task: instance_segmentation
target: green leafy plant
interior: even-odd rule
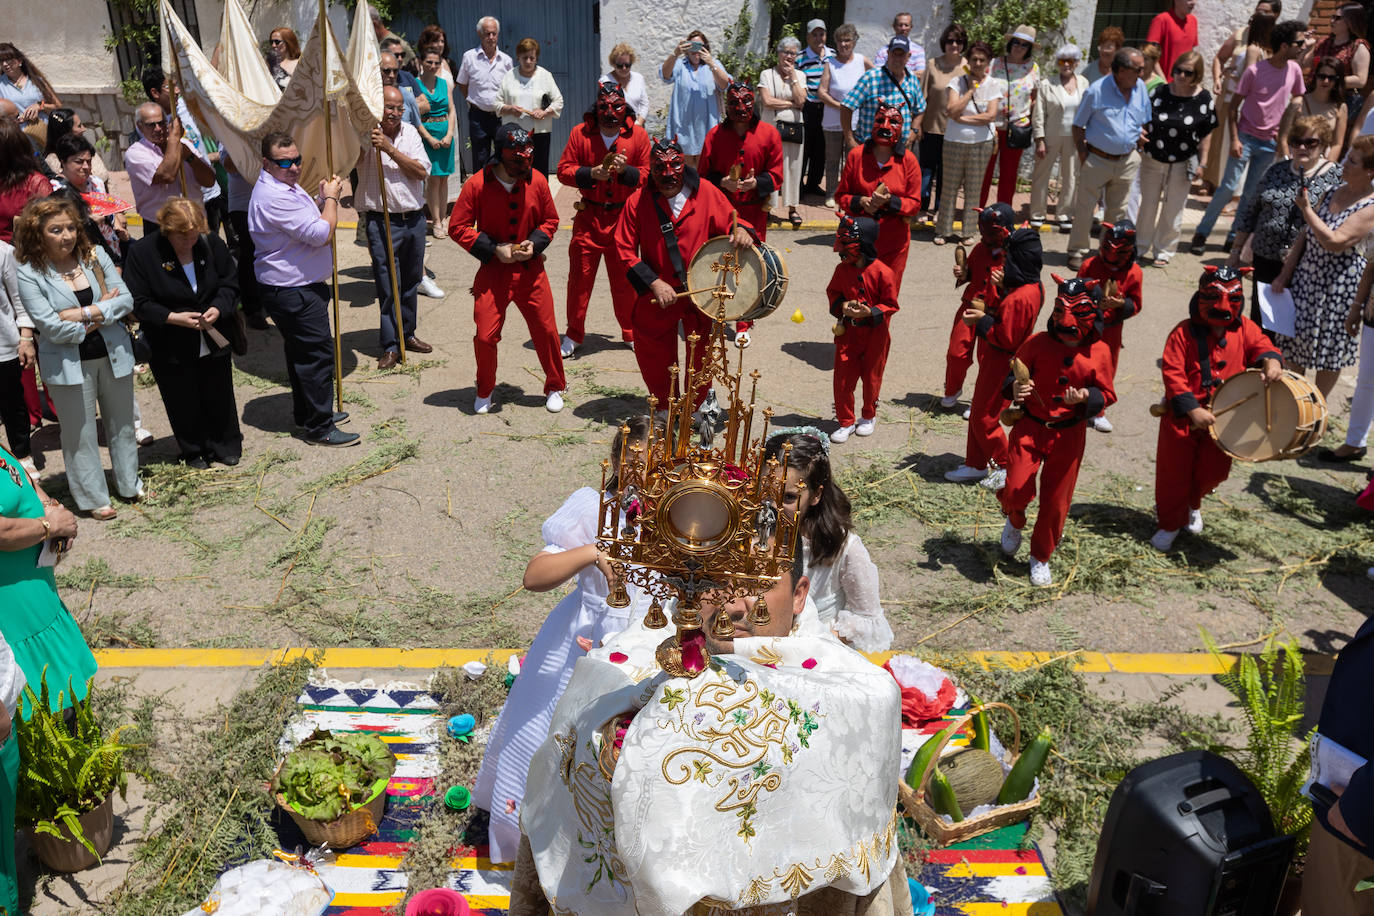
[[[88,682],[86,698],[74,703],[71,724],[66,723],[62,711],[64,692],[59,690],[56,714],[51,711],[45,667],[38,696],[29,685],[25,687],[24,700],[33,713],[28,720],[17,722],[20,764],[16,803],[16,825],[64,839],[63,827],[95,857],[100,855],[82,830],[78,818],[100,806],[116,788],[123,799],[127,789],[127,777],[123,765],[123,754],[132,748],[120,742],[120,737],[130,726],[121,726],[106,736],[92,711],[93,681]],[[74,696],[75,692],[70,680],[65,695]]]
[[[1010,3],[1003,0],[952,0],[950,20],[962,25],[967,31],[970,41],[983,40],[995,49],[1001,49],[1006,35],[1023,23],[1036,28],[1042,53],[1052,54],[1054,45],[1047,36],[1060,34],[1069,12],[1067,0],[1016,0]]]
[[[734,24],[724,29],[724,40],[717,56],[721,64],[734,79],[756,85],[760,74],[769,64],[768,55],[750,50],[751,39],[754,25],[750,4],[746,1],[741,7],[740,12]]]
[[[352,734],[335,735],[327,731],[316,731],[286,756],[282,766],[272,783],[273,791],[280,793],[287,803],[306,818],[323,822],[334,821],[345,813],[369,802],[383,789],[395,769],[395,758],[380,739],[372,735]]]
[[[1305,692],[1304,663],[1296,637],[1283,644],[1271,636],[1257,656],[1243,655],[1217,681],[1238,699],[1246,725],[1246,742],[1242,748],[1221,748],[1255,784],[1269,808],[1277,831],[1297,838],[1297,855],[1302,855],[1308,844],[1313,810],[1301,790],[1309,770],[1309,746],[1315,728],[1299,739],[1294,732],[1303,720]],[[1227,661],[1206,630],[1202,632],[1203,643],[1219,662]]]

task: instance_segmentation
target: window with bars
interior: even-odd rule
[[[1138,46],[1146,41],[1150,23],[1162,8],[1158,0],[1098,0],[1091,41],[1095,53],[1097,36],[1104,27],[1115,26],[1123,30],[1128,45]]]
[[[110,45],[115,53],[121,80],[125,82],[137,81],[148,64],[159,65],[161,52],[157,6],[135,0],[107,0],[111,29]],[[195,0],[170,0],[171,7],[199,43],[200,37]]]

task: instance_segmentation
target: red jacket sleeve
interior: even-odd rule
[[[874,261],[866,273],[870,292],[876,301],[870,303],[871,307],[880,313],[880,320],[886,321],[899,310],[897,286],[894,273],[882,261]]]
[[[646,187],[642,187],[631,195],[621,212],[614,229],[613,240],[618,256],[627,269],[627,277],[639,293],[647,292],[654,279],[658,279],[657,272],[641,257],[639,247],[640,234],[639,215],[641,208],[651,206],[647,198],[650,190]]]
[[[893,196],[887,207],[888,212],[895,212],[908,219],[917,215],[920,207],[920,188],[921,174],[916,154],[905,152],[897,165],[890,169],[884,183]],[[892,172],[898,172],[900,177],[895,177]]]
[[[549,185],[542,175],[532,171],[530,179],[535,198],[534,204],[537,210],[538,225],[530,232],[528,239],[533,242],[536,255],[541,254],[548,246],[558,229],[560,221]]]
[[[764,202],[782,187],[783,151],[780,135],[773,125],[760,122],[755,129],[761,148],[761,165],[755,169],[756,193],[760,201]]]
[[[563,186],[590,187],[593,181],[590,175],[591,167],[582,165],[589,157],[590,150],[585,131],[580,127],[575,127],[571,132],[556,167],[556,175]]]
[[[1044,290],[1039,283],[1023,285],[1000,299],[995,312],[989,312],[975,327],[976,334],[1001,350],[1014,353],[1033,332],[1036,319],[1043,304]]]
[[[1282,357],[1278,349],[1259,324],[1248,318],[1242,318],[1241,332],[1244,349],[1244,358],[1247,366],[1256,367],[1266,358],[1273,358],[1279,360],[1282,364]]]
[[[493,258],[495,253],[495,245],[487,234],[479,231],[476,226],[480,192],[483,185],[485,171],[479,171],[468,179],[463,185],[451,212],[449,227],[449,236],[460,246],[485,264]]]
[[[1180,416],[1201,405],[1188,374],[1189,356],[1195,346],[1191,331],[1191,322],[1185,320],[1175,327],[1167,338],[1161,361],[1161,369],[1165,390],[1165,398],[1172,406],[1176,414]]]
[[[858,179],[860,168],[860,161],[863,154],[863,146],[859,145],[849,151],[845,157],[835,195],[835,200],[840,209],[854,216],[868,215],[858,205],[858,198],[864,195]]]
[[[1116,402],[1117,396],[1114,387],[1110,348],[1104,341],[1098,340],[1091,345],[1090,358],[1092,365],[1088,386],[1088,399],[1080,405],[1081,415],[1085,419],[1095,417]]]

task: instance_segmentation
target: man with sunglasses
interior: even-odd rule
[[[1154,17],[1149,27],[1146,41],[1158,44],[1161,49],[1159,64],[1160,70],[1169,80],[1175,63],[1180,56],[1198,46],[1198,20],[1192,12],[1197,0],[1173,0],[1172,6]]]
[[[216,183],[215,169],[197,151],[186,135],[180,119],[176,117],[166,121],[162,107],[151,101],[140,106],[136,112],[139,140],[130,146],[124,155],[124,164],[129,177],[136,210],[143,218],[145,236],[158,228],[153,218],[170,198],[182,195],[180,175],[184,175],[187,195],[197,200],[201,189]]]
[[[342,180],[337,174],[320,183],[320,198],[317,203],[299,184],[302,159],[293,137],[282,131],[270,131],[261,141],[261,170],[251,193],[247,224],[255,246],[255,273],[266,309],[282,335],[292,394],[294,422],[310,444],[339,448],[358,444],[359,435],[340,431],[336,426],[349,416],[333,409],[334,351],[329,319],[329,279],[332,266],[330,240],[338,222],[338,203]]]

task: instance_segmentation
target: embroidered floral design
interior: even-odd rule
[[[673,711],[686,700],[685,692],[685,688],[677,688],[679,689],[665,687],[660,702],[667,706],[669,711]]]

